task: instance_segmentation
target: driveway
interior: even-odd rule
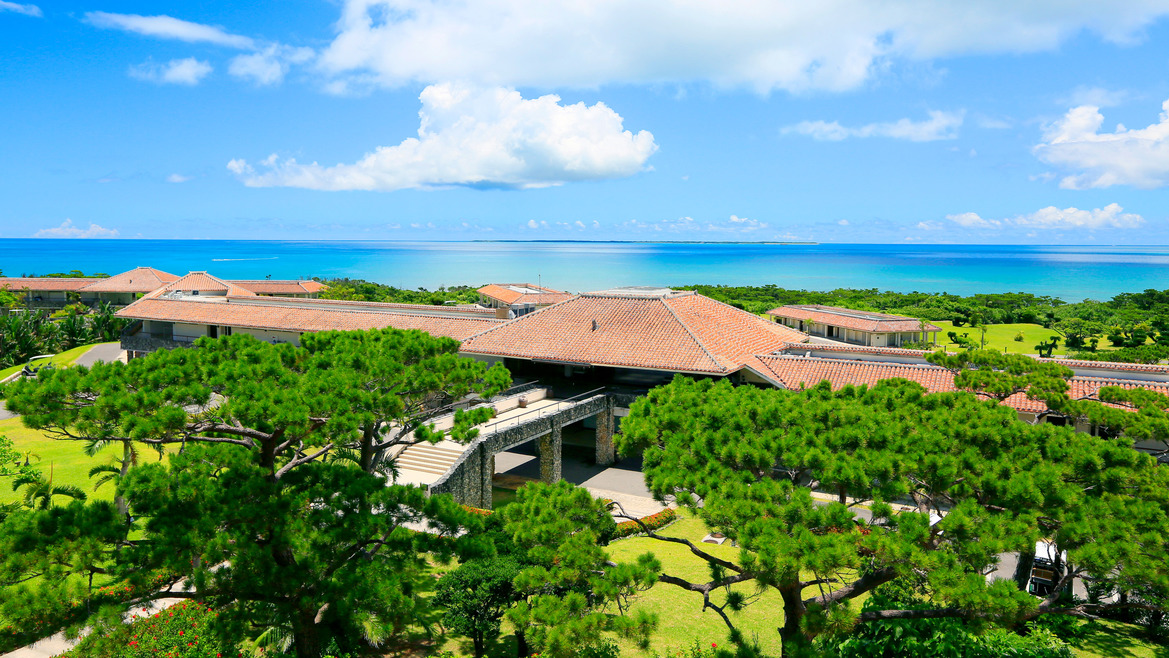
[[[109,363],[121,359],[123,352],[118,342],[98,344],[77,358],[73,365],[91,366],[100,361]]]

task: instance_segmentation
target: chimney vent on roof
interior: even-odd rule
[[[593,321],[592,319],[592,331],[596,331],[597,330],[599,326],[598,322],[594,319]]]

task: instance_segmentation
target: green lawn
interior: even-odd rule
[[[95,492],[92,481],[88,476],[88,471],[96,465],[113,463],[114,458],[122,455],[120,446],[107,447],[93,457],[84,455],[82,442],[53,440],[36,430],[25,428],[19,418],[0,421],[0,436],[6,436],[13,441],[16,451],[31,453],[30,462],[47,477],[51,475],[55,483],[74,485],[85,491],[90,497],[108,500],[113,498],[114,488],[112,484],[107,484]],[[0,503],[14,502],[18,497],[8,482],[0,480]],[[143,457],[154,458],[149,452]]]
[[[77,358],[92,348],[103,343],[95,343],[77,347],[55,355],[47,360],[57,367],[64,367],[73,364]],[[0,371],[0,380],[1,380],[19,371],[23,368],[24,364],[20,364]]]
[[[987,325],[986,338],[986,346],[1003,352],[1036,354],[1035,345],[1054,336],[1059,337],[1056,332],[1036,324],[1017,323],[1019,324],[1007,324]],[[944,345],[952,351],[958,346],[948,341],[947,332],[954,331],[959,335],[966,333],[971,340],[981,341],[981,331],[968,325],[955,328],[951,322],[934,320],[933,324],[941,328],[938,338],[938,345]],[[1019,332],[1023,332],[1024,340],[1020,342],[1013,340]],[[1064,355],[1061,336],[1061,346],[1055,351],[1055,355]]]
[[[1076,656],[1084,658],[1169,658],[1169,646],[1150,641],[1142,627],[1108,620],[1102,620],[1089,624],[1090,631],[1084,638],[1069,642],[1072,646]]]

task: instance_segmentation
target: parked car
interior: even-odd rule
[[[1028,592],[1033,595],[1041,597],[1048,597],[1065,574],[1066,552],[1060,555],[1056,555],[1056,547],[1052,544],[1041,541],[1036,543],[1035,556],[1028,583]]]

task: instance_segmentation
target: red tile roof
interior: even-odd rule
[[[924,356],[937,350],[914,350],[892,347],[873,347],[844,344],[812,343],[792,343],[782,347],[777,353],[803,354],[809,351],[816,352],[828,352],[846,354],[869,354],[896,357],[918,358],[924,360]],[[1061,364],[1076,371],[1087,370],[1098,370],[1124,372],[1169,376],[1169,365],[1124,363],[1119,362],[1093,361],[1057,358],[1043,360]],[[1039,358],[1034,355],[1026,355],[1032,358]]]
[[[424,312],[410,313],[394,309],[362,311],[322,307],[306,308],[300,304],[280,304],[277,298],[264,298],[266,303],[234,303],[231,298],[183,299],[145,297],[118,312],[117,316],[127,318],[197,324],[206,324],[297,332],[314,332],[332,330],[364,330],[389,327],[401,329],[419,329],[436,336],[445,336],[460,340],[495,326],[500,320],[486,318],[428,314]],[[295,302],[301,302],[306,300],[289,300]]]
[[[338,300],[314,298],[310,299],[296,298],[285,298],[288,303],[305,304],[311,304],[315,306],[352,307],[356,309],[366,308],[384,310],[398,310],[406,312],[411,312],[439,314],[452,314],[496,319],[496,310],[472,305],[429,305],[398,303]]]
[[[34,292],[78,291],[87,286],[97,282],[103,281],[103,279],[85,278],[67,278],[47,277],[25,278],[12,278],[0,277],[0,289],[6,288],[14,293],[25,289]]]
[[[762,355],[757,358],[766,369],[761,374],[784,388],[802,389],[827,380],[834,390],[849,385],[872,385],[882,380],[900,378],[917,382],[931,392],[955,391],[952,372],[931,364],[907,364],[784,355]],[[1123,380],[1097,377],[1074,376],[1069,381],[1069,396],[1073,399],[1097,399],[1099,388],[1106,386],[1115,386],[1127,389],[1142,388],[1169,395],[1169,383],[1148,381]],[[1043,402],[1029,398],[1022,392],[1005,399],[1004,404],[1019,411],[1041,413],[1048,410]]]
[[[917,319],[867,311],[863,311],[820,305],[789,305],[767,311],[767,315],[806,321],[860,331],[871,332],[922,332],[921,322]],[[925,331],[940,331],[939,327],[926,322]]]
[[[542,361],[713,374],[729,374],[749,365],[757,366],[755,354],[775,350],[787,342],[806,339],[803,334],[743,311],[691,292],[666,292],[660,295],[623,295],[615,291],[611,293],[589,293],[576,296],[464,340],[462,352]]]
[[[505,284],[489,284],[477,290],[480,294],[509,305],[514,304],[525,304],[548,305],[567,300],[573,296],[569,293],[527,283],[507,283]]]
[[[174,281],[180,278],[175,275],[148,267],[140,267],[96,282],[83,289],[88,292],[149,293],[166,284]]]
[[[286,295],[309,294],[318,293],[327,287],[323,284],[313,280],[230,280],[229,282],[257,294],[274,295]]]
[[[150,294],[150,298],[157,298],[175,291],[182,292],[191,291],[223,293],[232,296],[255,296],[255,293],[232,283],[217,278],[202,271],[192,272],[169,283]]]

